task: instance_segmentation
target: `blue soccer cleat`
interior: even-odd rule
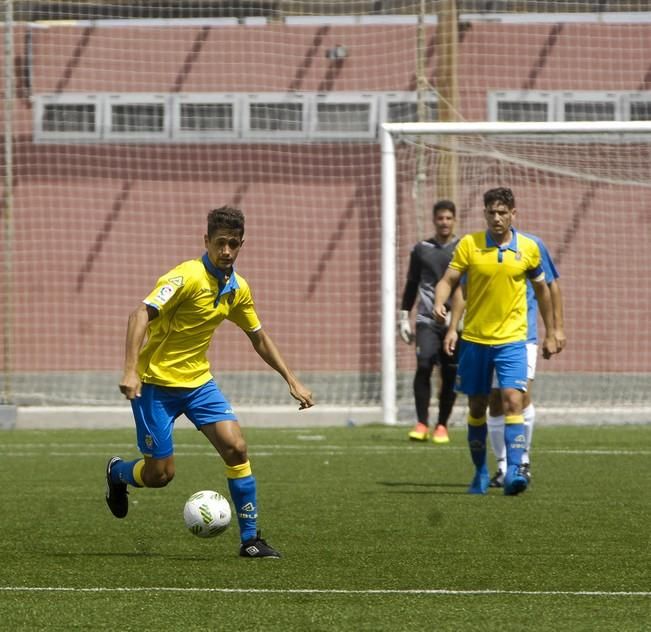
[[[486,468],[483,468],[476,471],[475,475],[468,489],[468,494],[479,494],[483,495],[488,493],[488,490],[490,482],[490,478],[488,472]]]
[[[510,465],[507,470],[504,480],[504,495],[517,495],[523,492],[527,489],[529,482],[529,478],[525,467],[521,465]]]

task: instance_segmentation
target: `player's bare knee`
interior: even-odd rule
[[[225,462],[230,465],[237,465],[248,462],[248,454],[246,442],[242,439],[235,441],[234,443],[223,448],[221,455]]]

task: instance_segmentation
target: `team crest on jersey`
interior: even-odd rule
[[[176,289],[171,285],[167,284],[160,287],[158,293],[156,294],[155,301],[160,304],[163,305],[169,300],[174,293]]]
[[[516,261],[520,261],[522,259],[522,255],[521,251],[518,250],[516,253],[515,258]]]

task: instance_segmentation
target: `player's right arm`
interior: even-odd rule
[[[453,292],[457,287],[462,274],[459,270],[449,267],[441,279],[437,284],[435,290],[435,298],[433,310],[433,314],[436,320],[440,323],[445,323],[447,311],[446,304]]]
[[[446,354],[453,355],[457,344],[461,328],[460,324],[463,317],[465,306],[465,298],[462,289],[462,284],[459,284],[452,294],[450,316],[450,322],[443,343],[443,349]]]
[[[550,292],[553,311],[555,336],[558,344],[558,352],[562,351],[565,347],[567,342],[564,330],[563,301],[560,286],[557,280],[555,280],[548,284]]]
[[[141,388],[142,387],[140,377],[137,371],[138,357],[146,336],[149,322],[158,316],[158,311],[153,307],[142,303],[139,307],[130,314],[127,327],[127,331],[125,345],[125,356],[123,376],[119,386],[120,390],[127,399],[131,400],[140,396]]]

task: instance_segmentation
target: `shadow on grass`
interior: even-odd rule
[[[48,553],[44,556],[51,557],[60,557],[64,558],[83,557],[95,557],[100,558],[104,557],[109,558],[115,557],[132,558],[158,558],[162,559],[193,562],[195,561],[202,562],[214,560],[216,556],[177,555],[179,554],[166,554],[157,552],[139,551],[132,551],[130,552],[85,552],[63,553]]]
[[[378,484],[388,487],[413,487],[436,488],[460,488],[467,489],[467,484],[452,483],[420,482],[394,481],[379,481]]]
[[[403,482],[391,481],[379,481],[377,484],[385,487],[392,488],[388,493],[411,495],[457,495],[467,492],[468,484],[446,483]]]

